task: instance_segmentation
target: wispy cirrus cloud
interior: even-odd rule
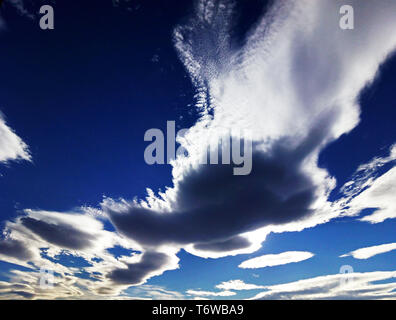
[[[345,209],[344,214],[349,215],[358,215],[363,209],[372,208],[374,212],[359,219],[370,223],[379,223],[389,219],[396,218],[396,205],[394,199],[396,192],[396,169],[395,165],[396,159],[396,145],[390,147],[389,156],[381,157],[376,157],[369,162],[360,166],[350,181],[345,184],[342,188],[343,196],[340,201]],[[384,173],[380,173],[385,166],[391,166]]]
[[[5,117],[0,110],[0,163],[6,163],[10,161],[15,161],[22,160],[31,161],[31,155],[28,147],[26,143],[17,135],[13,129],[8,126],[6,122]],[[23,0],[10,0],[6,2],[16,7],[18,11],[23,12]],[[0,33],[6,27],[6,23],[0,12]]]
[[[132,295],[132,297],[137,297],[145,299],[164,300],[176,300],[185,299],[184,295],[180,293],[175,291],[169,290],[163,287],[154,285],[149,285],[145,284],[140,286],[130,288],[128,291],[128,295]]]
[[[1,162],[5,163],[14,160],[22,160],[31,161],[31,156],[28,147],[24,141],[7,125],[4,119],[4,117],[0,112],[0,164]]]
[[[394,280],[396,277],[396,271],[375,271],[377,272],[355,273],[328,275],[277,285],[267,286],[265,291],[256,295],[253,299],[317,299],[315,300],[323,299],[327,300],[334,299],[396,299],[396,283]],[[381,281],[386,281],[386,283],[375,283]]]
[[[8,4],[15,8],[19,14],[25,17],[32,19],[34,19],[35,15],[29,10],[26,7],[26,1],[22,0],[5,0],[5,2],[8,6]]]
[[[269,300],[290,300],[313,299],[317,300],[346,299],[396,299],[396,284],[395,280],[396,276],[396,271],[375,271],[377,272],[355,273],[344,273],[328,275],[305,279],[282,284],[270,285],[264,285],[248,284],[240,280],[232,280],[224,282],[216,286],[216,288],[232,292],[243,290],[257,290],[262,289],[263,291],[257,294],[250,299],[254,300],[258,299]],[[200,291],[189,290],[193,293],[199,295]],[[208,295],[215,292],[208,292]]]

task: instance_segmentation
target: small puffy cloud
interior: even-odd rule
[[[269,267],[281,265],[298,262],[306,260],[311,258],[315,255],[313,253],[301,251],[288,251],[290,252],[285,252],[278,254],[271,254],[265,255],[244,261],[238,267],[246,269],[251,269]]]
[[[389,244],[385,244],[363,248],[358,249],[348,253],[340,256],[340,257],[344,257],[351,256],[356,259],[368,259],[379,254],[380,254],[396,250],[396,243],[387,243]]]
[[[236,291],[245,290],[251,290],[262,289],[266,288],[265,286],[253,284],[248,284],[241,280],[229,280],[231,281],[223,282],[215,287],[218,289],[227,291],[232,290]]]

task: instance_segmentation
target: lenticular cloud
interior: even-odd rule
[[[359,16],[352,31],[339,28],[340,4],[335,1],[278,1],[261,17],[247,35],[244,44],[238,47],[232,36],[234,3],[224,0],[199,0],[196,5],[195,13],[187,23],[175,29],[174,41],[180,57],[197,90],[196,100],[201,117],[179,142],[188,150],[189,157],[179,157],[173,164],[173,187],[158,196],[151,192],[146,201],[122,202],[105,201],[104,208],[119,231],[147,247],[169,244],[186,247],[189,252],[204,257],[214,257],[255,251],[270,231],[279,232],[297,230],[328,221],[339,213],[339,208],[327,200],[329,193],[335,186],[335,180],[317,165],[318,154],[327,144],[353,129],[359,121],[358,95],[362,89],[374,80],[379,66],[396,47],[395,18],[396,2],[389,0],[381,1],[381,10],[375,2],[347,1],[343,4],[351,4]],[[207,149],[210,141],[223,138],[224,132],[248,132],[253,142],[253,166],[250,176],[233,177],[228,165],[198,165],[197,161]]]

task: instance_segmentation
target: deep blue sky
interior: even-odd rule
[[[102,2],[93,7],[73,2],[59,3],[56,8],[56,30],[44,33],[35,22],[17,16],[10,18],[9,31],[1,35],[2,47],[1,54],[1,91],[2,109],[9,123],[31,148],[34,164],[21,163],[2,170],[4,176],[1,181],[2,215],[5,219],[13,214],[13,207],[17,202],[19,207],[44,207],[54,210],[66,210],[83,204],[98,205],[103,195],[114,197],[142,196],[148,181],[155,189],[170,183],[170,168],[166,166],[149,167],[144,163],[143,154],[146,144],[143,140],[144,131],[151,128],[166,128],[166,119],[178,119],[178,125],[185,127],[190,125],[195,115],[187,105],[192,103],[192,87],[176,54],[171,39],[172,29],[190,7],[181,1],[172,3],[163,1],[161,5],[145,4],[135,11],[130,13],[119,8],[113,8],[110,1]],[[156,54],[159,58],[158,62],[151,61]]]
[[[198,116],[193,107],[194,91],[190,80],[177,56],[172,40],[173,29],[194,9],[192,1],[137,1],[132,12],[122,7],[113,7],[111,1],[101,1],[94,6],[88,3],[60,2],[56,5],[56,29],[44,33],[35,21],[21,17],[13,10],[4,10],[4,17],[9,23],[7,32],[1,33],[2,49],[0,53],[0,68],[2,72],[0,94],[2,112],[6,115],[8,123],[31,148],[34,163],[13,164],[9,169],[0,168],[3,177],[0,182],[1,214],[4,219],[14,215],[16,208],[45,208],[49,210],[68,210],[72,207],[86,204],[96,206],[104,195],[111,197],[140,197],[145,194],[145,187],[150,186],[154,191],[171,183],[170,166],[146,166],[143,156],[147,143],[143,141],[144,132],[151,128],[166,129],[166,120],[176,120],[178,128],[189,128]],[[248,5],[240,6],[239,15],[243,26],[235,31],[239,40],[260,12],[262,1],[251,1]]]

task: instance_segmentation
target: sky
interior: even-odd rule
[[[4,0],[0,12],[0,299],[396,299],[396,200],[396,98],[396,18],[396,1],[328,0],[249,1],[217,0],[105,0],[89,2],[50,0]],[[212,144],[243,136],[239,151],[245,162],[223,163],[200,163]],[[150,164],[147,160],[147,148],[160,141],[158,131],[166,142],[164,158],[171,145],[169,123],[175,123],[175,130],[189,129],[177,137],[176,147],[185,150],[169,162]],[[54,29],[41,30],[42,5],[51,5],[54,12]],[[353,29],[341,27],[343,5],[353,9]]]

